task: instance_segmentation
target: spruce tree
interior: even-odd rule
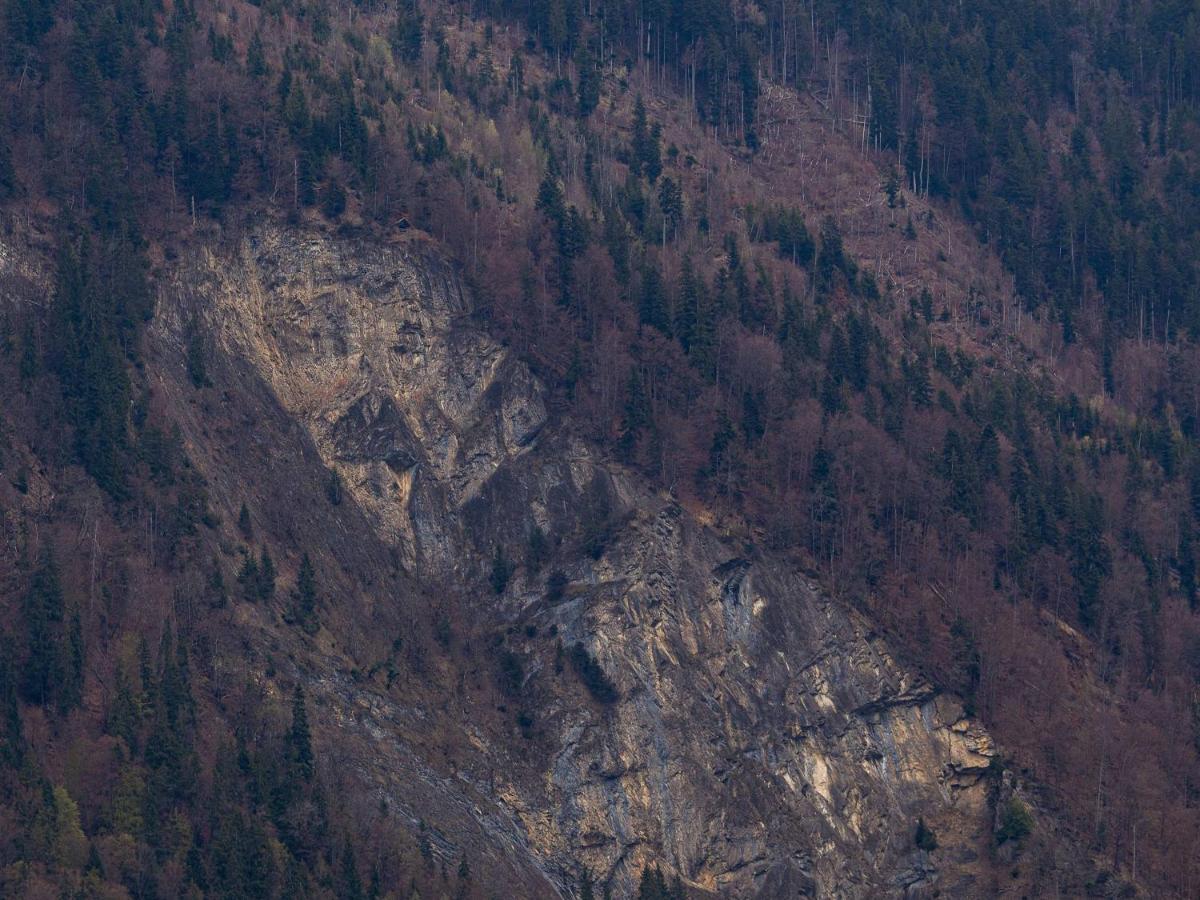
[[[918,849],[929,852],[937,849],[938,845],[936,836],[932,830],[926,825],[923,818],[919,818],[914,836],[914,842]]]
[[[261,577],[258,563],[252,552],[247,552],[237,577],[238,583],[242,586],[244,599],[248,602],[254,603],[259,600]]]
[[[305,631],[316,631],[316,624],[317,588],[314,570],[309,557],[306,552],[302,557],[298,573],[296,587],[293,593],[293,615],[297,623],[301,625]]]
[[[636,176],[644,176],[652,186],[657,180],[662,170],[660,145],[661,131],[657,123],[653,128],[649,124],[643,98],[639,94],[635,103],[632,141],[630,151],[630,170]]]
[[[311,781],[314,774],[314,758],[306,708],[305,694],[302,686],[297,684],[294,691],[292,705],[292,723],[288,735],[289,759],[296,774],[306,781]]]
[[[59,696],[64,684],[64,664],[62,642],[62,625],[64,613],[64,603],[56,562],[51,552],[47,549],[31,581],[23,602],[26,656],[21,682],[23,699],[28,703],[45,706]]]
[[[513,567],[507,557],[502,545],[497,544],[494,551],[489,581],[494,593],[498,595],[502,594],[506,588],[513,571]]]
[[[670,335],[671,331],[667,309],[663,296],[662,282],[657,266],[650,261],[642,268],[642,274],[638,307],[640,324],[655,328],[665,335]]]
[[[269,602],[274,596],[276,585],[276,570],[268,549],[264,546],[261,552],[258,568],[258,598],[264,602]]]

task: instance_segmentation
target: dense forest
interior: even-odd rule
[[[259,214],[381,236],[411,223],[450,246],[477,295],[479,320],[529,361],[582,433],[747,541],[787,553],[873,619],[938,687],[961,695],[1096,857],[1156,895],[1195,895],[1200,808],[1200,15],[1187,0],[1100,3],[787,0],[760,5],[711,0],[481,0],[469,3],[194,0],[7,0],[0,12],[0,198],[11,227],[49,229],[55,246],[54,296],[0,319],[5,390],[22,394],[51,465],[78,465],[103,492],[115,527],[134,528],[153,497],[169,505],[158,568],[197,573],[212,605],[227,592],[199,549],[208,522],[203,486],[171,439],[169,415],[146,407],[138,337],[154,311],[154,272],[188,236],[219,228],[236,237]],[[465,859],[457,872],[437,871],[420,837],[374,860],[313,754],[300,690],[285,704],[238,703],[226,742],[191,687],[202,626],[177,635],[142,620],[106,620],[59,577],[67,532],[31,537],[3,582],[6,610],[0,677],[0,886],[37,882],[90,896],[382,896],[382,884],[486,897]],[[73,796],[43,771],[37,748],[49,728],[114,750],[120,769],[89,772],[91,797]],[[256,603],[274,603],[274,566],[266,546],[248,554],[235,590]],[[310,567],[284,602],[298,628],[313,620],[320,575]],[[102,654],[115,682],[106,709],[89,703],[89,654]],[[645,897],[682,894],[648,870]],[[5,470],[6,491],[28,491],[27,472]],[[206,382],[200,345],[188,363],[198,390]]]

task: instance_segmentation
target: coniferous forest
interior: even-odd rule
[[[1109,880],[1150,896],[1195,896],[1200,884],[1200,12],[1189,0],[1058,2],[616,0],[0,0],[0,243],[33,242],[50,262],[41,294],[0,267],[0,610],[0,895],[35,897],[508,897],[477,859],[443,857],[422,823],[354,807],[339,782],[337,737],[314,737],[303,679],[280,652],[278,688],[213,666],[214,647],[235,640],[234,610],[272,611],[298,641],[323,641],[339,621],[338,590],[316,546],[285,544],[251,512],[221,519],[151,375],[144,336],[165,301],[159,274],[198,240],[240,240],[263,218],[365,240],[418,230],[447,248],[476,300],[470,317],[549,385],[551,409],[587,441],[745,544],[784,556],[876,625],[907,664],[991,729],[1007,767],[1038,784],[1038,801]],[[411,689],[488,640],[425,607],[409,615],[387,678]],[[550,560],[565,537],[537,532],[489,556],[476,596],[502,596],[519,566],[561,597],[567,580]],[[619,691],[583,644],[567,644],[554,677],[578,679],[581,701],[608,708]],[[602,485],[580,513],[578,555],[600,560],[617,518]],[[182,351],[192,386],[221,420],[199,331]],[[518,653],[502,650],[496,667],[499,696],[514,707],[531,674]],[[683,884],[647,867],[638,897],[687,897]],[[1017,845],[1038,823],[1010,810],[1001,844]],[[600,896],[607,887],[581,869],[576,896]],[[332,474],[322,503],[343,511],[342,487]],[[101,540],[138,551],[96,563]],[[917,846],[937,846],[922,819]]]

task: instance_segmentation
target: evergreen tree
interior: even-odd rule
[[[530,530],[527,542],[525,565],[531,574],[537,574],[542,568],[550,552],[549,542],[543,529],[536,522]]]
[[[140,714],[129,679],[123,666],[119,666],[116,675],[115,697],[108,712],[106,727],[107,732],[123,739],[127,747],[136,754],[138,748],[138,737]]]
[[[292,722],[287,741],[290,762],[295,773],[306,782],[312,780],[315,771],[314,758],[306,708],[305,694],[302,686],[297,684],[293,694],[292,709]]]
[[[611,534],[613,513],[609,488],[603,477],[597,474],[591,480],[583,498],[583,508],[581,516],[582,534],[582,548],[592,558],[598,560],[603,554]]]
[[[424,19],[420,11],[419,0],[403,0],[398,5],[396,19],[389,36],[393,52],[410,63],[418,61],[421,56],[423,45],[423,33]]]
[[[10,146],[8,140],[0,139],[0,201],[7,200],[17,195],[19,191],[17,179],[13,165]],[[0,134],[8,133],[7,123],[0,113]],[[0,41],[4,37],[0,35]]]
[[[552,220],[561,221],[565,211],[562,189],[558,180],[549,169],[540,183],[537,196],[537,207]]]
[[[644,868],[640,879],[637,900],[672,900],[665,878],[657,865],[652,868],[648,866]]]
[[[583,48],[578,55],[576,61],[578,72],[578,107],[579,117],[585,119],[595,110],[599,102],[601,89],[601,73],[595,57],[588,48]]]
[[[19,374],[23,383],[28,382],[39,374],[39,366],[36,333],[32,317],[26,317],[21,337],[21,351],[19,367]]]
[[[494,549],[491,570],[489,580],[494,593],[498,595],[502,594],[506,588],[513,572],[513,565],[508,559],[502,545],[497,544]]]
[[[317,588],[314,569],[308,554],[304,553],[299,567],[296,586],[292,598],[293,616],[306,632],[312,633],[316,631]]]
[[[716,327],[714,308],[704,281],[696,272],[690,256],[685,256],[681,269],[679,293],[676,305],[674,329],[676,335],[692,363],[704,374],[711,374],[714,364],[715,335]]]
[[[856,271],[853,262],[846,256],[840,230],[835,220],[831,217],[826,217],[822,223],[820,234],[820,250],[817,261],[817,287],[823,294],[832,291],[836,284],[836,276],[840,274],[849,286],[853,286]]]
[[[253,35],[247,49],[246,67],[248,74],[257,79],[264,77],[268,72],[264,49],[260,31],[256,30]]]
[[[1196,611],[1199,601],[1196,557],[1190,516],[1184,515],[1180,517],[1178,548],[1176,554],[1176,567],[1179,575],[1180,591],[1188,602],[1190,610]]]
[[[630,168],[635,177],[644,176],[652,186],[657,180],[661,171],[660,129],[656,124],[653,128],[649,125],[643,97],[639,94],[635,102],[632,140],[630,151]]]
[[[639,367],[635,365],[631,368],[626,387],[626,402],[622,424],[622,431],[619,446],[622,456],[627,461],[633,461],[640,432],[650,421],[650,409]]]
[[[65,669],[62,642],[64,603],[56,562],[51,552],[47,550],[33,576],[22,605],[24,617],[26,657],[22,672],[21,691],[24,700],[30,704],[47,705],[63,696]]]
[[[65,712],[79,705],[82,701],[85,671],[85,649],[79,607],[73,606],[69,617],[63,650],[63,682],[58,701],[60,712]]]
[[[341,864],[341,888],[337,895],[344,900],[364,900],[362,885],[353,848],[348,841],[344,847]]]
[[[663,217],[663,244],[665,245],[669,235],[674,235],[683,217],[683,195],[679,184],[669,177],[665,177],[660,180],[658,193],[660,209]]]
[[[846,319],[848,353],[846,377],[855,391],[862,393],[868,388],[870,373],[869,342],[870,340],[868,326],[864,319],[851,311]]]
[[[194,387],[203,388],[211,385],[208,375],[202,338],[195,326],[193,325],[188,339],[186,365],[189,377]]]
[[[639,297],[639,320],[642,325],[653,327],[665,335],[670,335],[671,331],[666,304],[663,297],[662,283],[657,266],[650,262],[643,266]]]
[[[1080,622],[1089,630],[1096,625],[1100,592],[1103,582],[1111,572],[1111,554],[1105,541],[1103,501],[1098,494],[1078,494],[1073,500],[1067,539],[1071,562],[1071,571],[1077,586]]]
[[[595,700],[604,704],[612,704],[620,697],[616,687],[602,667],[579,641],[572,645],[570,652],[570,661],[578,676]]]
[[[268,549],[264,546],[262,550],[259,563],[258,598],[263,602],[269,602],[274,596],[276,585],[276,570]]]
[[[242,566],[238,574],[237,579],[243,590],[244,599],[248,602],[254,603],[258,601],[260,594],[261,575],[257,561],[252,552],[247,552],[244,558]]]
[[[914,836],[914,842],[917,848],[923,851],[930,852],[937,850],[938,844],[936,836],[932,830],[928,828],[923,818],[919,817]]]
[[[18,680],[15,670],[11,647],[0,643],[0,765],[18,768],[23,760],[26,749],[23,727],[18,700]]]
[[[58,376],[73,429],[76,456],[86,471],[115,499],[123,499],[127,493],[125,459],[129,385],[121,348],[136,320],[129,314],[140,314],[147,292],[140,262],[132,257],[133,250],[115,243],[108,258],[102,260],[104,276],[98,275],[89,240],[83,239],[78,250],[68,238],[60,245],[54,301],[52,339],[48,352],[50,367]]]

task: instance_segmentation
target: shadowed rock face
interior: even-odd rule
[[[524,678],[537,707],[537,738],[526,741],[471,714],[457,724],[470,763],[446,774],[422,754],[419,734],[437,711],[400,708],[385,689],[313,671],[306,674],[346,741],[358,748],[362,777],[415,819],[425,819],[449,848],[511,860],[528,895],[568,893],[578,862],[613,881],[616,897],[628,891],[645,863],[661,862],[696,887],[733,897],[914,895],[936,883],[944,896],[971,896],[975,848],[989,825],[983,773],[994,752],[989,738],[958,706],[897,664],[866,621],[783,562],[724,539],[629,471],[607,464],[563,422],[549,421],[542,387],[525,366],[470,322],[470,300],[453,270],[420,236],[390,246],[263,228],[235,248],[196,253],[173,268],[152,333],[167,382],[182,384],[182,348],[191,329],[200,329],[216,358],[217,390],[235,380],[255,380],[279,412],[255,424],[266,444],[285,447],[284,432],[314,457],[295,476],[301,492],[321,493],[323,473],[335,472],[347,499],[332,515],[347,534],[353,518],[367,535],[335,553],[346,567],[376,567],[391,552],[419,584],[454,584],[475,596],[479,622],[529,627],[587,649],[616,686],[617,700],[604,704],[587,695],[551,640],[523,647]],[[545,596],[544,577],[519,568],[500,597],[481,586],[497,541],[519,550],[533,524],[565,539],[553,553],[569,584],[556,602]],[[597,560],[573,541],[600,492],[605,499],[607,537]],[[938,867],[912,844],[918,815],[938,829]],[[184,418],[185,438],[201,452],[208,439],[200,421]],[[196,452],[197,465],[214,465],[215,453]]]

